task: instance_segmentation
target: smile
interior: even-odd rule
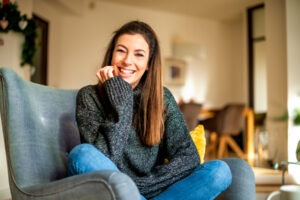
[[[119,68],[119,70],[122,74],[126,75],[130,75],[134,74],[135,71],[133,70],[131,70]]]

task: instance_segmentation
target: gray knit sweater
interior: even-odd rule
[[[77,98],[77,105],[76,116],[78,125],[83,143],[90,143],[94,145],[114,162],[120,170],[130,176],[134,181],[142,194],[147,198],[155,197],[173,183],[189,175],[194,168],[199,164],[199,157],[195,146],[189,134],[186,124],[174,98],[168,89],[164,88],[165,118],[165,134],[163,139],[160,144],[150,147],[142,144],[135,130],[133,123],[133,116],[137,109],[142,87],[140,83],[133,91],[129,84],[119,77],[113,77],[105,82],[103,86],[105,92],[103,97],[99,97],[100,94],[96,85],[90,85],[80,89]],[[166,157],[170,161],[166,164],[163,163]],[[105,99],[108,104],[104,104],[100,99]]]

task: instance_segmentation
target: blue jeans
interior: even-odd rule
[[[183,200],[208,199],[206,200],[214,199],[222,192],[231,184],[232,178],[230,169],[226,163],[220,160],[215,160],[213,161],[209,161],[196,167],[190,175],[179,181],[178,181],[169,187],[164,191],[157,196],[152,199],[155,200],[175,200],[185,199]],[[70,175],[80,174],[98,170],[114,170],[119,171],[115,164],[107,157],[92,145],[88,144],[80,144],[73,149],[70,153],[68,163],[68,171]],[[142,196],[140,196],[142,200],[146,199]]]

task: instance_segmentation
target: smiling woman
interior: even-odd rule
[[[120,36],[116,44],[113,55],[111,63],[112,67],[113,65],[114,74],[122,78],[132,86],[134,89],[138,84],[143,75],[148,68],[149,51],[149,47],[143,36],[139,34],[129,35],[131,34],[125,34]],[[99,69],[99,73],[104,75],[105,73],[106,67]],[[98,76],[99,80],[102,82],[103,78]],[[112,69],[110,66],[108,70]]]
[[[199,155],[178,105],[170,91],[162,86],[162,71],[160,49],[156,34],[148,24],[140,21],[132,21],[127,23],[115,32],[110,42],[101,67],[97,72],[98,84],[86,86],[79,90],[77,97],[76,117],[82,141],[89,144],[80,144],[71,151],[69,158],[69,173],[73,175],[99,170],[113,170],[123,172],[131,177],[141,193],[141,199],[150,198],[155,200],[176,198],[189,200],[196,199],[214,199],[230,185],[232,177],[229,167],[225,161],[217,160],[206,162],[200,165]],[[182,73],[176,70],[177,66],[173,66],[172,78],[178,78]],[[126,199],[126,197],[118,197],[118,199]],[[170,161],[165,164],[165,160]],[[89,158],[93,159],[91,163]]]

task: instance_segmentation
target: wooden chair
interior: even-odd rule
[[[228,151],[227,146],[230,146],[233,151],[241,158],[245,159],[246,155],[240,147],[233,138],[232,136],[235,136],[241,133],[242,129],[242,124],[244,117],[243,113],[245,106],[244,104],[227,104],[211,118],[201,122],[204,126],[206,130],[210,131],[210,138],[211,140],[207,148],[207,152],[217,152],[217,157],[222,159]]]
[[[202,104],[197,103],[192,101],[191,101],[187,103],[181,103],[179,106],[179,107],[183,114],[185,120],[187,124],[188,128],[190,131],[194,129],[199,123],[199,118],[198,118]]]

